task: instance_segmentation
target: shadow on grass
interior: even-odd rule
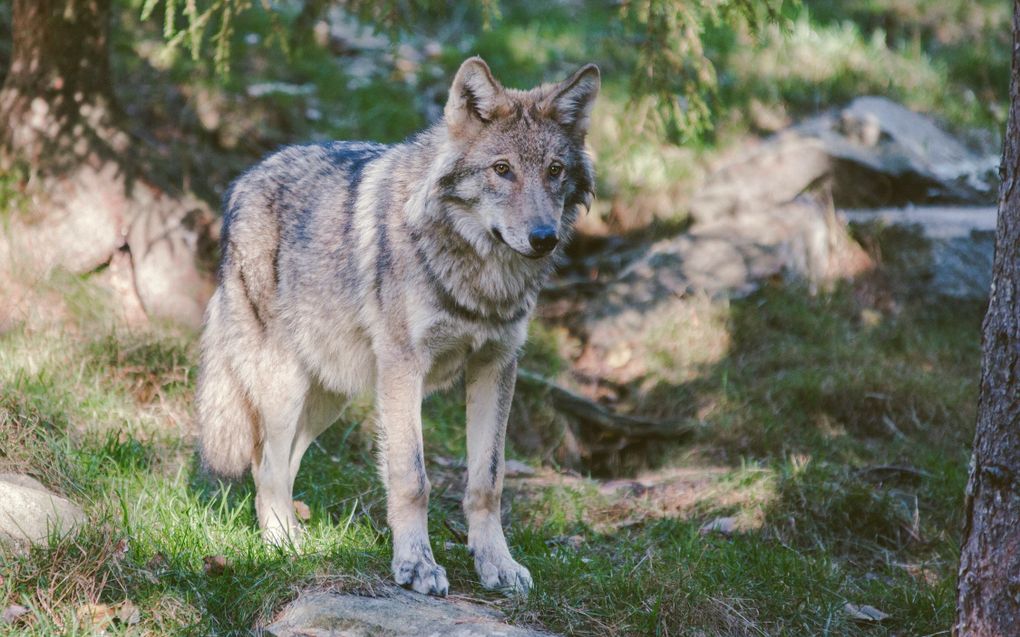
[[[543,617],[552,628],[569,632],[577,615],[564,609],[601,608],[597,599],[614,599],[615,612],[598,616],[605,634],[647,634],[693,624],[712,634],[933,634],[951,624],[959,526],[979,376],[979,329],[985,302],[901,296],[876,303],[872,282],[862,281],[812,296],[803,289],[767,285],[754,295],[730,302],[724,328],[730,343],[722,356],[710,362],[692,364],[689,381],[632,388],[648,393],[640,403],[661,418],[682,416],[699,431],[692,446],[659,444],[616,459],[616,475],[668,466],[729,465],[735,476],[767,475],[766,496],[750,504],[757,513],[754,528],[728,536],[699,533],[701,526],[715,516],[738,515],[748,507],[721,499],[707,508],[635,519],[607,534],[594,531],[580,515],[565,523],[554,515],[534,527],[517,527],[515,537],[540,583],[539,594],[518,612]],[[876,605],[893,617],[872,627],[854,623],[842,609],[845,602]],[[682,354],[664,364],[688,365]]]

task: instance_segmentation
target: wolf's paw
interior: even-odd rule
[[[475,562],[476,570],[484,587],[488,589],[499,589],[515,594],[526,595],[533,585],[533,581],[529,570],[514,560],[509,555],[489,554],[482,552],[476,552]]]
[[[449,587],[445,569],[429,557],[421,556],[417,558],[399,560],[395,559],[392,564],[394,579],[399,585],[411,588],[418,593],[445,597],[448,593]]]
[[[295,550],[300,548],[304,531],[296,521],[292,525],[276,524],[271,523],[265,526],[262,531],[262,535],[265,542],[270,545],[283,549],[288,549]]]

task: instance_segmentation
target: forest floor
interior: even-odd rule
[[[659,362],[663,370],[687,376],[695,440],[662,447],[644,470],[604,480],[549,466],[507,480],[508,534],[512,549],[535,576],[536,588],[527,599],[510,599],[480,589],[463,541],[459,463],[464,455],[462,389],[430,398],[424,409],[426,452],[434,484],[430,521],[435,556],[448,568],[452,594],[491,602],[516,622],[574,635],[942,635],[951,623],[960,515],[975,405],[982,303],[889,298],[876,306],[866,286],[847,283],[826,294],[774,285],[741,300],[702,304],[688,324],[703,343],[724,343],[710,362],[696,347]],[[226,486],[201,473],[195,453],[191,418],[196,359],[195,336],[170,329],[123,330],[103,316],[101,293],[78,281],[54,280],[52,308],[36,303],[34,317],[0,335],[0,430],[3,470],[29,473],[84,506],[89,522],[80,531],[25,554],[4,553],[0,601],[31,609],[16,625],[0,626],[0,634],[87,634],[88,605],[132,602],[140,611],[140,624],[109,625],[108,634],[242,634],[266,622],[303,587],[363,590],[388,579],[389,550],[382,488],[376,477],[371,433],[360,424],[366,414],[352,413],[312,446],[298,475],[295,498],[308,506],[307,541],[299,554],[264,547],[256,530],[250,480]],[[853,618],[846,604],[871,605],[890,616],[878,623]],[[548,365],[549,351],[533,347],[525,354],[524,367]],[[226,568],[206,566],[219,555]],[[537,458],[517,458],[538,468]]]

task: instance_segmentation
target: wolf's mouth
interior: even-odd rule
[[[548,254],[537,254],[531,253],[531,254],[518,250],[507,242],[498,228],[492,227],[490,230],[493,236],[510,249],[516,253],[527,258],[535,260],[548,256]]]

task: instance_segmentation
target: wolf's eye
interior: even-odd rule
[[[505,162],[498,162],[492,166],[497,174],[502,175],[506,175],[510,170],[510,165]]]
[[[550,176],[557,177],[562,173],[563,169],[562,164],[554,163],[549,166],[548,171]]]

